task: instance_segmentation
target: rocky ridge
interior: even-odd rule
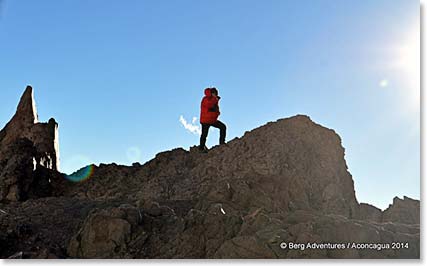
[[[235,138],[226,145],[214,147],[205,155],[192,148],[188,151],[181,148],[161,153],[144,165],[122,166],[115,164],[85,167],[91,169],[91,177],[83,182],[71,182],[72,178],[59,173],[59,153],[56,122],[38,125],[31,89],[26,89],[14,117],[0,133],[0,189],[3,196],[0,200],[0,256],[19,258],[419,258],[419,201],[405,197],[402,201],[396,197],[388,210],[382,211],[368,204],[359,204],[355,195],[353,179],[347,168],[340,137],[333,131],[315,123],[307,116],[301,115],[272,122],[248,132],[240,138]],[[361,249],[355,248],[333,249],[292,249],[282,244],[291,243],[369,243],[374,244],[399,242],[408,243],[408,248],[394,249]],[[10,154],[19,157],[12,160]]]

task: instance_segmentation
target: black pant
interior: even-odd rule
[[[226,125],[220,121],[219,120],[212,124],[206,124],[202,123],[202,132],[200,140],[200,147],[203,148],[205,147],[207,137],[210,126],[220,129],[220,137],[219,142],[220,144],[224,144],[225,143],[226,135]]]

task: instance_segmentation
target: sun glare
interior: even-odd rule
[[[392,67],[396,72],[396,78],[399,82],[403,90],[403,95],[405,99],[407,99],[408,103],[413,110],[418,110],[420,102],[420,37],[419,24],[410,32],[409,32],[405,39],[402,40],[402,44],[394,47],[393,52],[393,58]]]

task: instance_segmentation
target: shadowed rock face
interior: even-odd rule
[[[359,219],[360,219],[378,222],[392,222],[404,224],[420,224],[420,200],[415,200],[405,196],[403,200],[395,197],[392,204],[383,212],[379,209],[375,207],[365,203],[361,203],[359,207]]]
[[[15,114],[11,120],[0,133],[0,201],[7,200],[11,201],[24,200],[30,197],[37,197],[46,196],[51,194],[50,184],[57,175],[57,170],[59,170],[59,160],[58,125],[53,118],[47,123],[39,123],[32,89],[29,85],[22,96]]]
[[[383,222],[397,222],[405,224],[420,224],[420,201],[409,198],[405,196],[403,200],[396,197],[394,198],[393,203],[389,208],[384,211],[382,219]]]
[[[130,194],[146,202],[180,200],[192,201],[202,199],[217,202],[239,209],[262,208],[272,212],[299,210],[312,210],[343,215],[351,218],[356,216],[358,209],[352,177],[347,170],[340,138],[335,132],[314,123],[306,116],[300,116],[287,119],[282,119],[274,123],[270,123],[245,134],[242,138],[230,141],[227,146],[216,147],[207,154],[199,154],[195,149],[190,152],[180,149],[158,154],[155,159],[140,167],[125,167],[113,165],[103,165],[96,167],[92,178],[86,182],[69,188],[65,195],[78,195],[95,199],[124,197],[128,198]]]
[[[92,178],[80,183],[65,183],[59,176],[48,188],[55,197],[0,204],[0,243],[12,243],[6,248],[0,247],[0,256],[31,258],[71,257],[76,258],[419,258],[419,201],[406,198],[402,201],[395,199],[393,206],[384,212],[367,204],[359,204],[356,200],[352,176],[348,171],[340,138],[334,131],[313,123],[308,116],[300,115],[272,122],[246,133],[243,137],[234,139],[225,146],[214,147],[205,155],[192,148],[188,151],[180,148],[161,153],[144,165],[122,166],[116,164],[93,166]],[[380,250],[351,248],[303,250],[281,248],[281,243],[379,243],[408,242],[409,248]],[[24,167],[15,169],[16,174],[30,190],[34,186],[24,180],[32,173],[31,166],[38,147],[28,137],[12,146],[20,156],[17,160]],[[42,168],[61,175],[50,168]]]

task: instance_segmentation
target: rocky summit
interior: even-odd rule
[[[353,180],[345,161],[345,151],[336,132],[315,123],[308,116],[300,115],[268,123],[222,145],[214,147],[207,153],[200,153],[194,146],[188,150],[180,148],[160,153],[153,159],[143,165],[124,166],[113,164],[90,165],[69,176],[59,173],[58,124],[53,119],[39,124],[31,87],[27,87],[14,117],[0,133],[0,258],[118,258],[131,259],[180,258],[233,259],[335,258],[420,258],[420,201],[408,198],[396,198],[385,212],[368,204],[357,202]]]

